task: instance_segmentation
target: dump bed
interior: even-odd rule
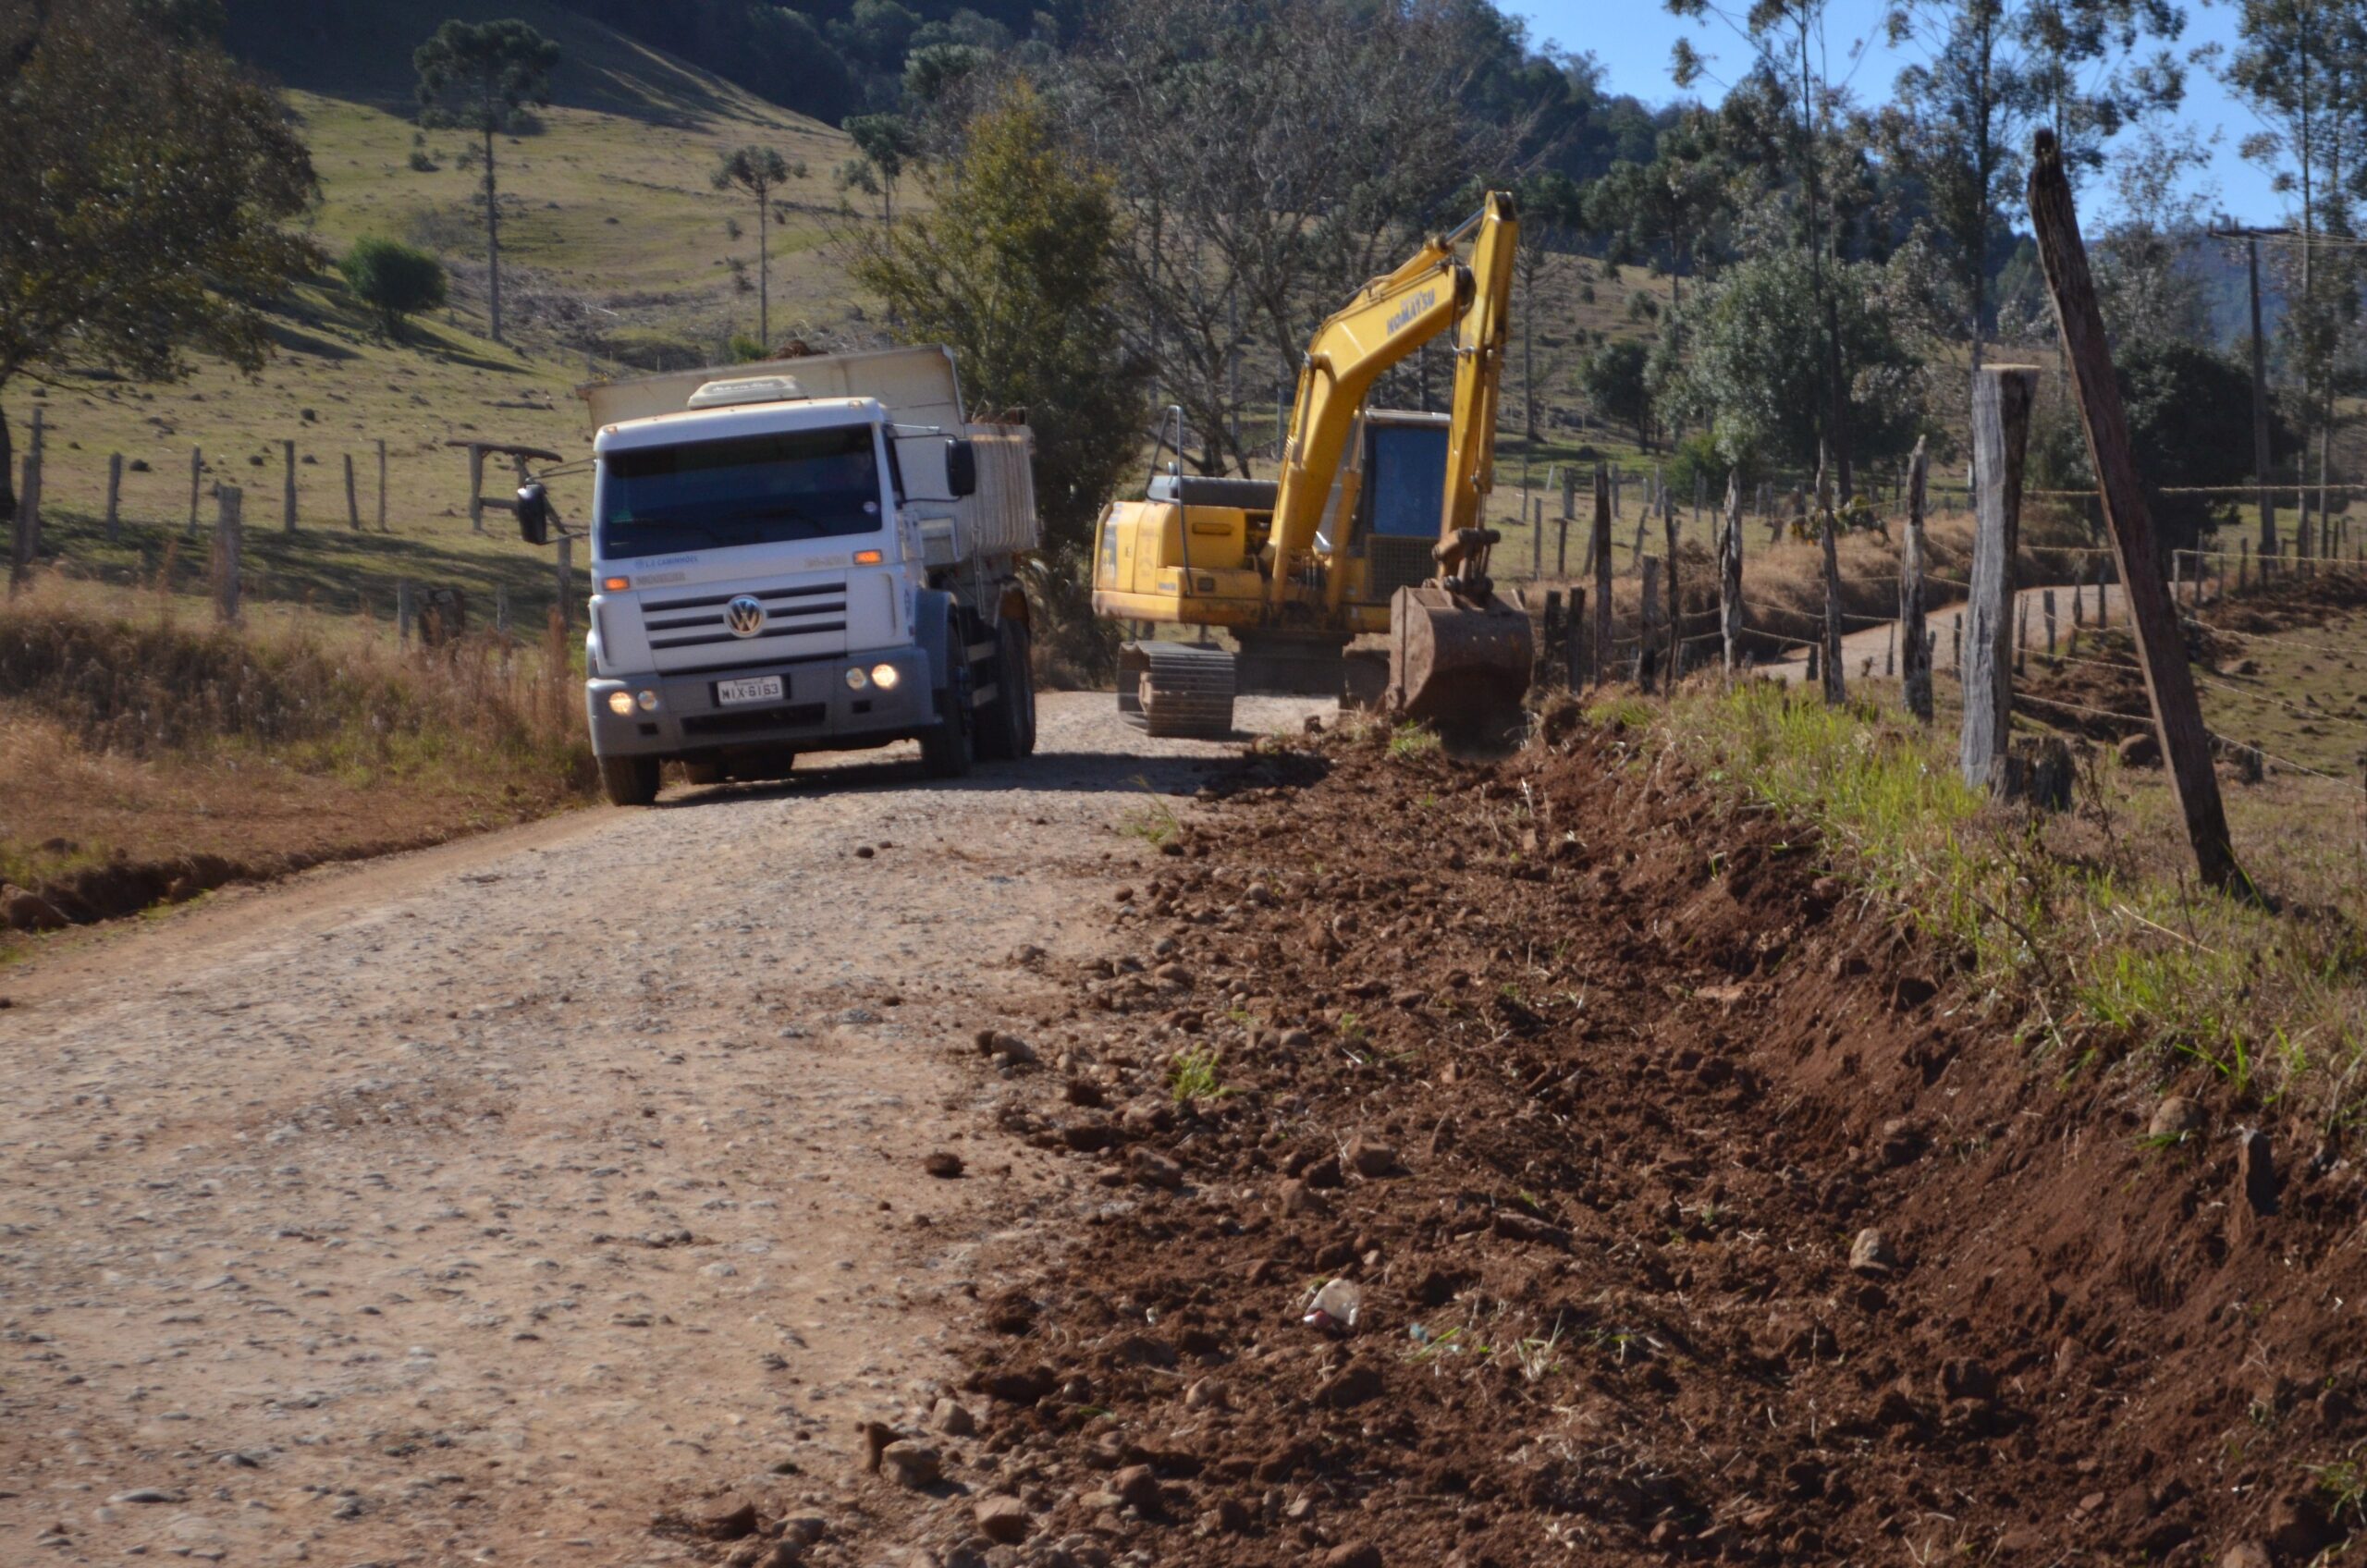
[[[693,395],[709,382],[765,376],[791,377],[809,398],[868,398],[878,401],[900,427],[899,455],[909,491],[916,496],[945,496],[942,435],[968,435],[973,441],[979,473],[976,494],[959,502],[915,501],[923,518],[953,518],[956,557],[1016,555],[1036,549],[1041,540],[1032,481],[1032,434],[1025,426],[966,423],[952,350],[941,346],[915,346],[854,353],[799,358],[652,374],[579,386],[595,432],[610,424],[683,413]]]

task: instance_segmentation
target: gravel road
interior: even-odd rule
[[[1037,757],[931,785],[902,752],[807,760],[789,785],[670,791],[654,811],[597,810],[397,860],[327,871],[48,947],[0,980],[0,1536],[10,1562],[118,1562],[134,1556],[243,1562],[644,1564],[689,1559],[692,1549],[649,1530],[653,1515],[734,1485],[828,1507],[860,1459],[859,1422],[905,1413],[941,1372],[942,1300],[991,1283],[980,1255],[1040,1170],[1032,1152],[982,1134],[972,1032],[990,1024],[1058,1043],[1054,992],[1012,956],[1023,942],[1061,956],[1101,950],[1110,885],[1149,851],[1125,826],[1192,789],[1227,745],[1148,741],[1118,724],[1107,695],[1047,695]],[[1245,727],[1295,725],[1320,704],[1246,702]],[[965,1159],[959,1182],[925,1176],[921,1157],[943,1148]]]

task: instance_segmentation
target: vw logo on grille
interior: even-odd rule
[[[730,631],[736,636],[744,638],[755,636],[763,627],[766,618],[764,607],[754,596],[742,594],[730,600],[727,609],[727,619]]]

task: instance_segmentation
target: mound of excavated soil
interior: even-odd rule
[[[2359,1522],[2341,1465],[2367,1432],[2354,1315],[2367,1290],[2357,1237],[2367,1184],[2340,1150],[2227,1103],[2214,1082],[2154,1083],[2099,1038],[2041,1051],[2023,1020],[1967,996],[1949,963],[1818,865],[1813,841],[1763,812],[1728,808],[1673,765],[1563,719],[1561,745],[1482,767],[1336,741],[1323,756],[1254,761],[1157,875],[1112,905],[1122,962],[1075,976],[1080,1006],[1107,1023],[1096,1048],[1013,1072],[1003,1124],[1073,1158],[1084,1221],[1053,1238],[1028,1284],[983,1298],[961,1403],[933,1495],[873,1507],[938,1562],[1385,1565],[2157,1562],[2301,1562]],[[1339,1278],[1362,1295],[1354,1326],[1304,1322],[1315,1288]],[[2187,1096],[2148,1136],[2165,1090]]]

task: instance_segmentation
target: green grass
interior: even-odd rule
[[[2103,817],[2038,819],[1993,809],[1954,769],[1951,733],[1930,734],[1899,714],[1865,705],[1829,707],[1808,693],[1755,682],[1726,692],[1689,692],[1662,714],[1654,735],[1740,798],[1819,828],[1827,862],[1875,909],[1966,958],[1976,986],[2019,1014],[2034,1055],[2071,1072],[2094,1060],[2127,1064],[2150,1081],[2198,1068],[2223,1081],[2239,1102],[2263,1109],[2286,1100],[2325,1126],[2349,1122],[2363,1109],[2354,1081],[2367,1045],[2367,932],[2356,885],[2327,901],[2295,902],[2284,913],[2201,890],[2164,848],[2152,780],[2135,786],[2110,769],[2098,785]]]
[[[1222,1053],[1215,1047],[1180,1051],[1171,1061],[1168,1077],[1171,1094],[1175,1103],[1182,1104],[1197,1099],[1220,1097],[1224,1092],[1218,1077]]]

